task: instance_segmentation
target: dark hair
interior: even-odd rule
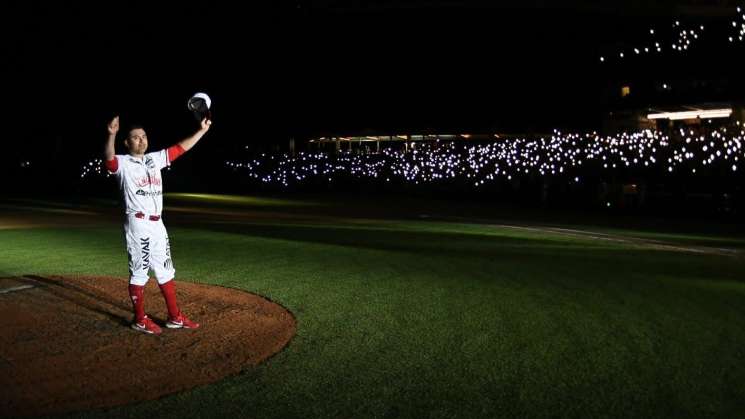
[[[137,129],[145,129],[144,126],[138,123],[132,123],[134,124],[130,124],[124,132],[126,133],[124,138],[126,139],[129,138],[131,131]]]

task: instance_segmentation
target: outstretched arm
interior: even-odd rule
[[[108,132],[108,138],[105,146],[105,150],[104,155],[107,162],[114,159],[115,153],[115,138],[117,133],[119,129],[119,117],[115,116],[109,123],[107,128]]]
[[[178,145],[182,148],[184,152],[190,150],[206,133],[209,129],[211,125],[211,121],[206,118],[201,121],[200,125],[200,129],[191,136],[179,142]]]

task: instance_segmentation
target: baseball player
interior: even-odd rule
[[[125,219],[124,228],[129,264],[129,294],[133,304],[135,319],[131,327],[135,330],[149,334],[160,334],[162,329],[145,314],[143,294],[144,288],[149,279],[149,271],[153,271],[165,300],[168,311],[167,328],[198,329],[199,324],[188,319],[178,308],[174,282],[175,271],[170,253],[169,239],[161,217],[163,206],[162,194],[163,190],[161,170],[169,165],[198,142],[210,128],[211,122],[208,118],[201,120],[200,129],[191,136],[166,149],[146,154],[148,140],[145,130],[140,126],[132,126],[123,142],[129,153],[125,155],[115,155],[115,138],[119,128],[119,116],[108,123],[108,138],[105,151],[105,164],[107,169],[114,174],[119,184],[125,207]]]

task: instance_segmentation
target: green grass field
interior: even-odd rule
[[[627,230],[610,227],[595,230],[606,235],[652,239],[656,242],[606,240],[533,228],[516,228],[497,222],[400,217],[383,202],[385,217],[374,217],[375,199],[367,203],[365,217],[344,217],[343,201],[318,202],[179,195],[165,198],[174,205],[166,214],[178,279],[238,288],[264,295],[290,309],[298,320],[298,332],[288,347],[261,366],[214,384],[152,402],[72,415],[76,417],[263,418],[330,418],[655,417],[678,418],[745,417],[745,262],[741,252],[745,241],[736,236]],[[49,274],[97,274],[127,277],[127,264],[120,224],[104,218],[86,225],[66,226],[64,222],[0,229],[0,275]],[[247,217],[222,217],[219,211],[204,217],[177,216],[179,205],[247,213]],[[686,248],[686,246],[729,245],[732,255]],[[16,215],[19,202],[0,207],[0,221]],[[35,217],[40,202],[23,204],[24,217]],[[49,207],[37,216],[49,217]],[[95,204],[81,209],[95,211]]]

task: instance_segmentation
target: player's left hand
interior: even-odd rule
[[[201,120],[200,124],[201,130],[206,132],[210,128],[211,124],[212,123],[210,119],[206,118],[205,118]]]

